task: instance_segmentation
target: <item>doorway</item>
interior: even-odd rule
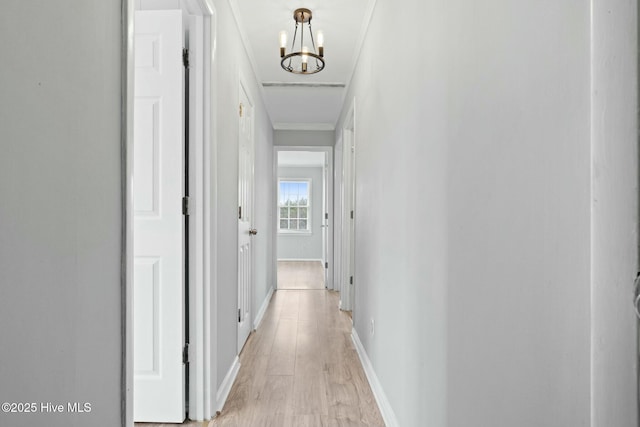
[[[356,213],[355,208],[356,147],[355,104],[355,98],[347,114],[342,131],[341,147],[342,155],[342,172],[340,186],[341,228],[339,232],[340,238],[340,253],[341,257],[340,264],[340,308],[345,311],[354,311],[356,274],[355,273],[355,225]]]
[[[183,422],[185,418],[200,420],[211,418],[214,404],[209,398],[212,384],[210,350],[216,336],[211,334],[210,318],[211,238],[210,234],[211,178],[211,145],[204,141],[211,141],[211,65],[215,35],[215,12],[211,0],[181,0],[178,8],[166,10],[166,2],[130,1],[128,13],[135,19],[129,19],[135,42],[128,41],[129,62],[128,93],[125,110],[129,112],[129,137],[125,177],[132,192],[127,191],[127,270],[133,273],[127,279],[125,308],[124,379],[128,420],[155,422]]]
[[[332,147],[276,147],[274,161],[276,196],[276,226],[275,231],[276,263],[276,277],[277,289],[328,289],[333,290],[333,235],[332,231],[333,203],[333,168]]]

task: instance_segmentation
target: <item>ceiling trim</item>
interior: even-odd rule
[[[348,94],[353,81],[354,74],[360,58],[364,42],[370,25],[377,1],[378,0],[369,0],[367,7],[365,11],[364,18],[356,46],[356,53],[350,73],[347,81],[346,90],[343,92],[341,104],[344,108],[346,98]],[[343,115],[340,113],[334,126],[334,129]]]
[[[338,82],[274,82],[262,82],[263,87],[292,87],[315,88],[326,88],[324,87],[333,88],[345,88],[347,84]]]
[[[335,124],[327,123],[273,123],[274,130],[299,130],[322,131],[335,131]]]

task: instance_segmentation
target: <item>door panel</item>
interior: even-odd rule
[[[251,330],[251,297],[253,274],[253,257],[250,231],[252,227],[253,216],[254,162],[253,127],[253,109],[248,96],[241,84],[240,90],[239,127],[239,173],[238,182],[239,190],[238,199],[239,209],[238,232],[238,337],[237,348],[238,352],[242,349]]]
[[[134,281],[133,286],[134,420],[153,422],[181,422],[185,419],[184,390],[185,379],[182,352],[184,341],[184,299],[183,220],[181,206],[183,183],[183,68],[181,57],[183,44],[182,11],[138,11],[135,16],[135,67],[133,192],[134,202]]]

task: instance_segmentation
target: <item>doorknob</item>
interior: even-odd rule
[[[257,235],[258,232],[257,229],[249,229],[249,234],[252,235]]]

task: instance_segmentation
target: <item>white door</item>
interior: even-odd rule
[[[135,13],[135,71],[133,189],[134,207],[134,278],[133,287],[134,421],[181,422],[185,419],[185,380],[182,353],[184,342],[184,293],[183,222],[181,203],[183,192],[183,75],[182,52],[183,44],[182,13],[177,11],[141,11]]]
[[[353,310],[354,283],[355,255],[355,228],[354,224],[355,206],[355,166],[355,143],[353,130],[345,129],[343,135],[344,140],[343,155],[343,167],[344,173],[342,187],[342,204],[343,208],[342,225],[342,235],[343,239],[342,252],[343,257],[342,266],[343,276],[341,290],[341,309],[349,311]]]
[[[251,295],[253,274],[252,237],[257,231],[252,228],[253,215],[254,165],[253,120],[253,108],[248,96],[241,84],[240,88],[239,121],[239,175],[238,180],[239,192],[238,203],[239,207],[238,234],[238,336],[237,349],[239,353],[246,341],[251,330]]]

